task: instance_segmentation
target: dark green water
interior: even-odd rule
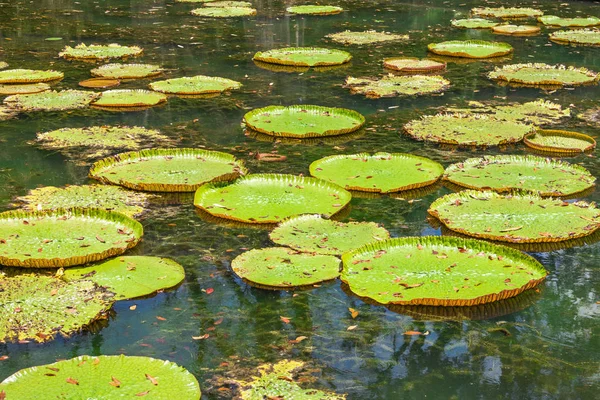
[[[350,95],[341,85],[346,76],[381,75],[381,58],[402,55],[425,57],[427,43],[449,39],[504,40],[516,48],[511,62],[563,63],[600,70],[600,48],[560,46],[547,41],[548,28],[532,38],[497,37],[488,31],[453,29],[449,20],[466,16],[470,7],[484,4],[479,1],[336,1],[348,11],[332,17],[287,17],[283,10],[294,2],[253,0],[259,16],[240,20],[202,20],[187,14],[194,5],[155,0],[59,1],[4,1],[0,3],[0,58],[15,68],[52,68],[66,72],[57,89],[76,88],[78,81],[88,78],[92,64],[65,61],[56,56],[65,44],[116,43],[141,45],[145,51],[139,62],[154,63],[169,69],[168,76],[215,75],[243,81],[243,89],[215,99],[170,99],[166,105],[140,112],[116,113],[88,109],[69,112],[21,114],[17,119],[0,122],[0,209],[9,210],[12,198],[40,185],[86,184],[87,167],[75,164],[59,154],[41,150],[27,143],[39,132],[60,128],[110,124],[144,125],[181,139],[181,145],[228,151],[245,160],[251,172],[307,173],[309,163],[323,156],[364,151],[410,152],[435,159],[446,165],[483,152],[446,150],[401,136],[401,126],[408,121],[448,104],[462,104],[470,100],[523,101],[544,98],[572,108],[573,115],[598,105],[598,85],[551,92],[534,89],[501,87],[484,77],[495,66],[493,62],[450,63],[446,76],[454,86],[442,96],[372,100]],[[155,209],[144,218],[145,238],[130,254],[169,256],[186,268],[186,281],[178,289],[144,300],[117,302],[112,316],[101,329],[45,344],[1,344],[0,380],[23,368],[83,354],[114,354],[143,355],[175,361],[196,375],[207,398],[219,398],[207,382],[236,365],[253,366],[292,357],[313,363],[319,370],[314,386],[349,394],[349,399],[506,399],[593,399],[600,388],[600,304],[600,243],[567,249],[532,254],[551,272],[540,293],[529,293],[507,302],[476,310],[474,321],[440,321],[411,309],[394,310],[367,304],[342,290],[338,281],[309,291],[273,293],[249,287],[231,274],[230,261],[244,250],[270,245],[265,230],[214,224],[198,216],[188,197],[180,204]],[[353,108],[367,116],[367,127],[362,136],[339,142],[314,145],[261,141],[244,136],[239,124],[246,110],[267,105],[300,103]],[[343,48],[322,38],[327,34],[345,30],[375,29],[410,34],[409,42],[346,48],[355,56],[350,66],[326,72],[277,73],[257,68],[250,58],[256,51],[285,46],[320,45]],[[449,190],[442,187],[417,199],[354,198],[342,219],[370,220],[384,224],[394,236],[441,234],[426,220],[428,204]],[[549,14],[598,16],[599,2],[542,0],[526,4],[513,0],[505,0],[504,5],[535,5]],[[276,151],[289,157],[285,163],[262,163],[253,159],[251,153]],[[600,130],[573,118],[561,126],[596,136]],[[600,164],[594,155],[570,158],[599,176]],[[487,150],[485,154],[527,152],[521,144],[503,150]],[[121,88],[145,88],[149,80],[126,83]],[[430,331],[429,336],[404,336],[407,330]],[[361,313],[354,321],[348,312],[349,306]],[[309,337],[299,344],[288,343],[300,335]],[[211,334],[207,340],[195,341],[190,337]],[[584,199],[599,201],[597,191]],[[281,321],[280,316],[292,318],[288,325]],[[45,41],[50,37],[62,37],[62,41]],[[494,329],[506,328],[510,337]]]

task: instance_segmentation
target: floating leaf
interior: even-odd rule
[[[238,89],[243,85],[236,81],[224,78],[200,75],[196,75],[198,76],[177,78],[154,82],[149,85],[152,90],[164,93],[173,94],[192,95],[214,93],[220,93],[227,90]]]
[[[446,69],[446,62],[439,62],[427,59],[422,59],[407,57],[394,57],[384,59],[383,63],[384,67],[390,69],[406,73],[424,73],[436,71],[442,71]]]
[[[353,94],[362,94],[369,98],[391,97],[401,95],[421,95],[439,93],[448,89],[450,85],[450,81],[440,76],[417,75],[403,76],[396,76],[390,74],[379,79],[346,77],[345,87],[349,88]]]
[[[345,51],[334,49],[330,49],[314,47],[290,47],[286,48],[275,49],[262,52],[258,52],[254,55],[253,60],[268,63],[278,64],[292,66],[302,66],[307,67],[340,65],[349,62],[352,58],[351,54]]]
[[[118,44],[101,45],[93,44],[89,46],[83,43],[82,43],[74,47],[66,46],[58,56],[66,59],[89,60],[103,60],[113,58],[124,58],[132,56],[138,56],[142,54],[143,49],[137,46],[122,46]]]
[[[342,12],[343,8],[337,6],[323,5],[299,5],[286,8],[286,12],[291,14],[304,15],[327,15],[338,14]]]
[[[504,81],[512,83],[534,86],[538,85],[557,86],[572,86],[596,82],[600,77],[598,73],[589,70],[585,68],[577,68],[572,66],[566,67],[563,65],[550,65],[542,63],[518,64],[505,65],[501,67],[496,67],[494,71],[488,73],[488,79]]]
[[[533,35],[539,33],[541,29],[537,26],[527,25],[515,25],[509,24],[507,25],[499,25],[492,28],[492,32],[499,34],[519,36],[520,35]]]
[[[50,90],[51,87],[45,83],[35,83],[33,84],[0,84],[0,95],[6,95],[27,94],[44,92]]]
[[[492,28],[500,23],[492,21],[486,19],[478,18],[470,18],[468,19],[460,19],[451,21],[452,26],[460,28],[475,29],[483,29]]]
[[[580,29],[578,30],[558,31],[554,32],[549,35],[550,40],[557,43],[566,44],[573,44],[590,45],[595,46],[600,45],[600,29]]]
[[[115,79],[95,78],[92,78],[79,82],[79,86],[87,88],[100,89],[115,87],[120,85],[120,81]]]
[[[472,14],[476,16],[490,17],[503,18],[509,19],[510,18],[515,18],[536,17],[541,16],[544,14],[541,10],[532,8],[516,7],[511,7],[507,8],[503,7],[476,7],[471,10]]]
[[[591,151],[596,147],[596,141],[590,136],[576,132],[560,130],[538,130],[525,136],[524,143],[531,148],[544,152],[550,152],[568,155]]]
[[[454,57],[479,58],[487,58],[504,56],[513,52],[512,46],[507,43],[501,42],[493,42],[477,40],[472,40],[460,41],[457,40],[431,44],[428,45],[428,50],[436,54]]]
[[[227,7],[246,8],[250,8],[252,7],[252,3],[244,1],[217,1],[211,0],[213,1],[205,2],[204,7],[216,7],[220,8]]]
[[[9,96],[4,99],[4,103],[11,108],[21,111],[60,111],[83,108],[87,106],[100,95],[94,92],[75,90],[65,90],[63,91],[47,91],[39,93],[29,94],[20,94]]]
[[[37,83],[54,81],[62,79],[64,76],[63,72],[52,70],[42,70],[20,69],[12,69],[10,70],[6,70],[0,71],[0,83],[5,84]]]
[[[377,43],[400,40],[408,40],[410,36],[406,35],[394,34],[386,32],[378,32],[374,30],[360,31],[351,31],[347,30],[342,32],[326,35],[326,37],[336,42],[347,44],[354,44],[359,45]]]
[[[256,15],[257,10],[253,8],[247,7],[218,7],[206,8],[192,9],[191,14],[195,16],[209,18],[222,18],[241,17],[252,16]]]
[[[93,102],[93,105],[104,107],[140,107],[153,106],[167,101],[167,97],[163,94],[152,91],[137,89],[122,89],[118,90],[111,90],[103,92],[100,97]]]
[[[600,25],[600,18],[593,16],[584,17],[566,18],[556,16],[552,15],[539,16],[537,20],[545,25],[565,27],[588,27]]]
[[[155,76],[160,74],[164,71],[160,66],[151,64],[128,64],[112,63],[103,65],[90,71],[93,76],[116,79],[137,79]]]

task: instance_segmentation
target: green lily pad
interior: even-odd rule
[[[563,65],[552,65],[541,63],[517,64],[505,65],[501,67],[496,67],[494,71],[488,73],[488,79],[504,81],[525,85],[570,86],[596,82],[599,78],[599,74],[584,68],[577,68],[572,66],[566,67]]]
[[[434,183],[439,180],[445,170],[441,164],[427,158],[405,153],[386,153],[380,152],[372,155],[368,153],[362,153],[347,155],[335,155],[322,158],[311,163],[309,169],[312,176],[332,182],[348,190],[387,193],[420,188]]]
[[[82,43],[74,47],[66,46],[58,56],[66,59],[87,60],[104,60],[114,58],[124,58],[142,55],[143,49],[137,46],[122,46],[118,44],[100,45],[93,44],[88,46],[87,44]]]
[[[378,32],[374,30],[360,31],[351,31],[347,30],[342,32],[326,35],[326,37],[336,42],[347,44],[354,44],[359,45],[376,43],[399,40],[408,40],[410,36],[406,35],[394,34],[386,32]]]
[[[319,254],[340,255],[368,243],[387,239],[390,237],[389,232],[384,228],[373,222],[354,222],[344,223],[323,218],[319,215],[302,215],[287,219],[279,224],[269,235],[270,239],[276,244],[287,246],[299,251]]]
[[[163,94],[148,90],[134,89],[120,89],[116,90],[111,90],[103,92],[99,98],[94,101],[93,105],[103,107],[138,107],[153,106],[167,101],[167,97]]]
[[[106,318],[105,313],[112,307],[112,302],[106,292],[100,289],[92,282],[88,280],[83,280],[69,284],[53,276],[30,274],[22,274],[11,277],[6,276],[0,273],[0,307],[3,311],[0,315],[0,341],[15,341],[31,340],[42,342],[52,340],[57,334],[68,336],[83,329],[96,320]],[[11,398],[9,391],[7,398],[23,399],[24,397],[15,395]],[[0,393],[7,389],[4,384],[0,384]],[[46,396],[48,391],[43,390]]]
[[[418,120],[411,121],[404,126],[405,132],[414,139],[447,144],[473,146],[491,146],[518,142],[522,140],[524,136],[534,130],[534,126],[525,124],[520,122],[503,120],[479,114],[460,114],[440,114],[432,116],[425,116]]]
[[[565,27],[587,27],[596,26],[600,25],[600,18],[593,16],[584,17],[568,18],[564,18],[552,15],[547,15],[538,17],[538,21],[545,25]]]
[[[63,78],[64,76],[63,72],[51,70],[42,70],[20,69],[13,69],[7,70],[0,71],[0,83],[6,84],[27,83],[35,83],[55,81]]]
[[[225,7],[248,8],[252,8],[252,3],[244,1],[216,1],[212,0],[214,1],[205,2],[204,7],[216,7],[220,8]]]
[[[185,369],[172,362],[146,357],[120,355],[116,356],[100,356],[96,357],[84,355],[50,364],[33,367],[21,370],[9,377],[0,384],[0,392],[5,392],[7,400],[17,399],[22,400],[38,400],[41,392],[45,398],[109,399],[145,397],[155,399],[172,399],[199,400],[201,395],[200,387],[195,377]]]
[[[444,179],[454,184],[471,189],[486,190],[493,190],[497,192],[505,192],[517,189],[537,192],[542,196],[568,196],[584,191],[593,187],[596,179],[588,170],[576,164],[571,164],[561,161],[536,156],[498,155],[479,158],[471,158],[459,163],[451,164],[444,173]]]
[[[50,85],[43,83],[34,83],[32,84],[0,84],[0,95],[8,95],[25,94],[38,93],[50,90]]]
[[[46,41],[59,41],[64,39],[61,37],[50,37],[43,39]]]
[[[513,53],[513,48],[510,44],[502,42],[493,42],[477,40],[471,40],[461,41],[456,40],[438,43],[428,44],[428,50],[433,53],[445,56],[472,58],[487,58],[503,56]]]
[[[345,87],[350,89],[353,94],[362,94],[369,98],[392,97],[400,95],[423,95],[443,92],[450,87],[450,81],[440,76],[419,75],[401,76],[397,76],[390,74],[379,79],[347,77]]]
[[[48,91],[39,93],[27,94],[20,94],[9,96],[4,99],[4,103],[11,108],[21,111],[27,112],[32,111],[61,111],[75,109],[85,108],[95,99],[100,95],[91,91],[69,90],[62,91]]]
[[[152,149],[123,153],[103,159],[95,163],[90,169],[89,176],[102,182],[119,185],[136,190],[166,192],[188,192],[195,191],[198,187],[207,182],[230,181],[246,173],[246,169],[241,161],[235,159],[232,155],[225,153],[200,149],[174,148],[172,149]]]
[[[534,149],[545,152],[551,152],[568,155],[586,152],[593,150],[596,146],[596,141],[590,136],[576,132],[560,130],[538,130],[525,136],[524,143],[528,146]]]
[[[544,14],[541,10],[532,8],[518,7],[511,7],[507,8],[503,7],[476,7],[471,10],[472,14],[476,16],[504,18],[508,19],[513,18],[517,18],[536,17],[541,16]]]
[[[112,63],[103,65],[90,71],[93,76],[115,79],[137,79],[155,76],[160,74],[164,71],[160,66],[149,64],[126,64]]]
[[[176,2],[187,3],[207,3],[217,1],[219,0],[176,0]]]
[[[291,14],[302,15],[327,15],[338,14],[342,12],[343,8],[337,6],[321,5],[300,5],[286,8],[286,12]]]
[[[488,303],[513,297],[526,290],[536,286],[544,280],[547,274],[542,265],[533,258],[517,250],[477,240],[432,236],[428,237],[404,237],[368,244],[342,256],[343,268],[340,279],[349,285],[350,290],[358,296],[370,298],[381,304],[427,305],[438,306],[470,306]]]
[[[493,240],[520,243],[553,242],[568,240],[590,235],[600,227],[600,212],[594,205],[583,202],[568,203],[559,199],[543,198],[538,195],[516,193],[504,195],[489,191],[466,190],[462,192],[449,194],[433,202],[428,211],[442,222],[447,228],[466,235]]]
[[[291,47],[287,48],[274,49],[262,52],[258,52],[254,55],[253,60],[269,63],[294,66],[303,66],[307,67],[340,65],[349,62],[352,58],[351,54],[342,50],[313,47]]]
[[[242,84],[236,81],[224,78],[200,75],[196,75],[198,76],[177,78],[154,82],[149,85],[152,90],[163,93],[173,94],[192,95],[214,93],[220,93],[227,90],[237,89],[241,88]]]
[[[566,44],[576,44],[597,46],[600,45],[600,29],[581,29],[579,30],[557,31],[550,34],[549,36],[550,40],[557,43]]]
[[[0,70],[3,69],[7,68],[9,65],[9,64],[3,61],[0,61]]]
[[[142,224],[120,213],[94,209],[74,208],[32,212],[16,210],[0,213],[0,265],[36,268],[55,268],[72,266],[100,260],[121,254],[138,243],[143,233]]]
[[[516,35],[514,36],[523,35],[531,35],[539,33],[541,29],[537,26],[527,25],[515,25],[509,24],[507,25],[499,25],[492,28],[492,32],[500,34],[511,35]]]
[[[338,186],[319,179],[283,174],[253,174],[238,179],[232,183],[212,183],[203,185],[196,191],[194,205],[214,216],[249,223],[278,223],[289,217],[309,213],[330,216],[340,211],[349,203],[351,196],[349,192]]]
[[[108,185],[72,185],[61,188],[50,186],[33,189],[26,196],[18,197],[17,200],[22,203],[21,207],[28,211],[56,210],[62,208],[98,208],[110,211],[118,212],[131,217],[141,214],[144,210],[143,206],[147,205],[149,199],[149,195],[144,193],[126,190],[116,186]]]
[[[480,18],[470,18],[468,19],[460,19],[451,21],[452,26],[460,28],[475,29],[484,29],[491,28],[498,25],[500,23]]]
[[[383,64],[385,68],[407,73],[425,73],[435,71],[441,71],[446,69],[446,63],[426,59],[422,59],[407,57],[395,57],[384,59]]]
[[[245,7],[215,7],[209,8],[205,7],[192,10],[191,13],[192,15],[200,17],[213,18],[222,18],[241,17],[252,16],[256,15],[257,10],[253,8]]]
[[[246,251],[235,258],[231,264],[233,272],[244,280],[264,288],[281,289],[312,285],[322,282],[336,279],[339,275],[340,260],[336,257],[330,255],[303,253],[284,247],[273,247]]]
[[[365,118],[360,113],[348,109],[307,105],[296,105],[292,106],[269,106],[252,110],[244,115],[243,122],[246,127],[258,132],[273,136],[278,136],[298,138],[306,138],[341,135],[358,130],[365,124]]]
[[[76,282],[83,279],[91,281],[115,294],[115,300],[126,300],[151,295],[159,291],[177,286],[185,279],[185,272],[182,266],[171,259],[165,258],[145,256],[122,256],[96,264],[71,268],[65,271],[64,278],[70,282]]]

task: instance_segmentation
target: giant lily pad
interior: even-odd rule
[[[204,7],[216,7],[220,8],[227,7],[246,8],[250,8],[252,7],[252,3],[244,1],[216,1],[212,0],[214,1],[205,2]]]
[[[336,279],[339,275],[339,268],[340,260],[336,257],[329,255],[303,253],[284,247],[273,247],[269,248],[251,250],[241,254],[232,261],[231,265],[233,272],[246,281],[266,288],[279,289],[306,286],[315,284],[325,281]]]
[[[21,94],[9,96],[4,99],[4,103],[10,107],[17,110],[26,112],[31,111],[60,111],[83,108],[88,106],[93,100],[97,98],[99,94],[90,91],[70,90],[62,91],[48,91],[39,93],[27,94]]]
[[[0,393],[6,393],[6,400],[39,400],[41,392],[47,398],[107,399],[126,398],[133,399],[138,398],[199,400],[201,395],[200,387],[195,377],[185,369],[172,362],[146,357],[120,355],[116,356],[100,356],[96,357],[84,355],[71,359],[21,370],[9,377],[0,384]]]
[[[350,193],[338,186],[320,179],[283,174],[253,174],[238,179],[232,183],[212,183],[201,186],[196,192],[194,202],[196,206],[214,216],[249,223],[278,223],[291,216],[309,213],[316,213],[330,216],[342,210],[349,202],[351,198]]]
[[[20,83],[35,83],[55,81],[61,79],[65,76],[62,72],[51,70],[42,70],[20,69],[8,70],[0,71],[0,83],[6,84],[7,83],[13,84]]]
[[[112,63],[103,65],[90,71],[93,76],[115,79],[137,79],[155,76],[161,74],[163,70],[160,66],[149,64],[126,64]]]
[[[226,153],[197,149],[177,148],[179,149],[151,149],[134,152],[123,153],[103,159],[95,163],[90,169],[89,176],[102,182],[115,184],[137,190],[165,192],[187,192],[194,191],[201,185],[208,182],[232,180],[247,172],[241,161],[236,160],[234,156]]]
[[[99,98],[93,102],[93,106],[110,107],[136,107],[153,106],[164,102],[168,99],[164,94],[146,90],[134,89],[122,89],[118,90],[111,90],[103,92]]]
[[[277,244],[288,246],[299,251],[321,254],[340,255],[370,242],[384,240],[389,238],[389,232],[384,228],[373,222],[354,222],[344,223],[323,218],[319,215],[303,215],[292,217],[280,223],[269,235],[270,239]]]
[[[444,179],[460,186],[473,189],[503,192],[519,189],[538,192],[542,196],[567,196],[584,191],[594,186],[596,179],[589,171],[578,165],[536,156],[500,155],[498,156],[487,156],[480,158],[471,158],[459,163],[450,165],[445,171]]]
[[[581,29],[579,30],[557,31],[550,34],[549,37],[551,41],[563,44],[572,44],[593,45],[595,46],[600,45],[600,29]]]
[[[322,158],[310,164],[310,172],[314,177],[332,182],[349,190],[386,193],[415,189],[433,184],[442,176],[444,169],[440,164],[427,158],[405,153],[380,153],[375,154],[361,153],[349,155],[335,155]]]
[[[8,95],[25,94],[38,93],[50,90],[50,85],[43,83],[34,83],[32,84],[0,84],[0,95]]]
[[[424,73],[436,71],[441,71],[446,69],[446,63],[426,59],[422,59],[407,57],[395,57],[384,59],[383,64],[385,68],[407,73]]]
[[[504,8],[506,7],[477,7],[470,10],[473,15],[486,17],[507,18],[505,19],[515,18],[536,17],[541,16],[544,14],[541,10],[532,8],[516,7]]]
[[[548,152],[561,153],[567,155],[580,153],[590,151],[596,147],[596,141],[590,136],[576,132],[560,130],[538,130],[525,136],[524,143],[531,148],[544,152]]]
[[[406,237],[368,244],[342,256],[343,268],[340,279],[349,285],[350,290],[359,296],[370,298],[381,304],[427,305],[437,306],[470,306],[497,301],[515,296],[524,291],[537,285],[545,279],[547,273],[541,264],[531,257],[517,250],[476,240],[441,237]]]
[[[538,21],[546,25],[564,27],[588,27],[600,25],[600,18],[593,16],[584,17],[566,18],[556,16],[552,15],[546,15],[544,16],[538,17]]]
[[[246,127],[258,132],[273,136],[280,136],[298,138],[305,138],[340,135],[356,131],[364,125],[365,119],[360,113],[348,109],[307,105],[296,105],[292,106],[269,106],[252,110],[244,115],[243,122]]]
[[[239,82],[225,78],[200,75],[196,75],[198,76],[177,78],[154,82],[149,85],[150,89],[163,93],[190,95],[216,93],[220,93],[227,90],[238,89],[243,85]]]
[[[537,86],[535,85],[561,86],[565,85],[570,86],[592,83],[599,79],[599,74],[584,68],[577,68],[572,66],[566,67],[563,65],[550,65],[541,63],[527,64],[519,64],[505,65],[501,67],[496,67],[494,71],[490,72],[487,76],[491,79],[505,81],[512,83]]]
[[[447,144],[475,146],[482,146],[499,145],[517,142],[522,140],[524,136],[534,130],[534,126],[525,124],[520,122],[503,120],[479,114],[458,114],[440,114],[432,116],[425,116],[419,120],[412,120],[404,126],[405,132],[415,139]]]
[[[209,18],[224,18],[241,17],[252,16],[256,15],[257,10],[253,8],[247,7],[215,7],[209,8],[205,7],[192,10],[191,14],[195,16]]]
[[[66,46],[58,55],[66,59],[89,60],[102,60],[114,58],[124,58],[132,56],[138,56],[142,54],[143,49],[137,46],[122,46],[118,44],[100,45],[93,44],[88,46],[82,43],[74,47]]]
[[[568,203],[558,199],[545,199],[533,194],[510,194],[504,195],[489,191],[466,190],[462,192],[449,194],[433,202],[428,210],[430,214],[438,218],[447,228],[466,235],[493,240],[520,243],[555,242],[573,239],[589,235],[600,227],[600,212],[594,205],[583,202]]]
[[[286,8],[286,12],[291,14],[304,15],[327,15],[338,14],[342,12],[343,8],[337,6],[323,5],[300,5]]]
[[[419,75],[403,76],[397,76],[390,74],[380,79],[347,77],[345,87],[350,88],[351,92],[357,94],[362,94],[369,98],[392,97],[400,95],[421,95],[439,93],[444,91],[450,87],[450,81],[440,76]]]
[[[98,78],[91,78],[78,82],[79,86],[86,88],[99,89],[104,89],[118,86],[120,85],[120,81],[116,79]]]
[[[258,52],[254,55],[253,60],[269,63],[293,66],[303,66],[307,67],[340,65],[349,62],[352,58],[351,54],[342,50],[311,47],[291,47],[287,48],[274,49],[262,52]]]
[[[100,263],[86,266],[71,268],[65,271],[64,278],[71,282],[75,282],[82,279],[91,281],[115,294],[115,300],[122,300],[136,298],[150,295],[162,290],[174,287],[181,283],[185,277],[185,272],[182,266],[171,259],[165,258],[145,256],[122,256]]]
[[[499,34],[519,36],[520,35],[533,35],[539,33],[541,29],[537,26],[527,25],[515,25],[510,24],[506,25],[502,25],[496,26],[492,28],[492,32]]]
[[[11,277],[0,274],[0,307],[2,311],[0,315],[0,341],[11,341],[34,340],[40,342],[51,340],[57,334],[67,336],[84,328],[95,320],[104,317],[104,313],[110,309],[112,304],[104,290],[100,290],[95,284],[87,280],[83,280],[69,284],[53,276],[30,274],[22,274]],[[0,384],[0,393],[7,389]],[[14,395],[16,400],[25,398]],[[9,393],[7,399],[11,398]]]
[[[121,254],[138,243],[143,233],[142,224],[120,213],[94,209],[73,208],[48,211],[30,212],[17,210],[0,213],[0,265],[37,268],[54,268],[71,266],[104,259],[108,257]]]
[[[428,46],[428,50],[436,54],[454,57],[477,58],[487,58],[504,56],[513,52],[513,48],[510,44],[502,42],[493,42],[477,40],[472,40],[460,41],[456,40],[430,44]]]
[[[394,34],[386,32],[378,32],[374,30],[360,31],[351,31],[347,30],[342,32],[327,35],[326,37],[336,42],[347,44],[354,44],[359,45],[376,43],[399,40],[406,40],[410,37],[407,35]]]
[[[460,28],[473,29],[486,29],[491,28],[498,25],[500,23],[481,18],[470,18],[468,19],[460,19],[451,21],[452,26]]]

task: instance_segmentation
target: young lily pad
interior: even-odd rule
[[[410,36],[406,35],[394,34],[386,32],[378,32],[374,30],[360,31],[351,31],[347,30],[342,32],[326,35],[326,37],[336,42],[347,44],[354,44],[359,45],[376,43],[399,40],[408,40]]]
[[[192,95],[214,93],[220,93],[227,90],[238,89],[243,85],[239,82],[225,78],[200,75],[196,75],[198,76],[177,78],[154,82],[149,85],[152,90],[163,93],[173,94]]]
[[[368,244],[342,256],[343,268],[340,279],[349,285],[350,290],[358,296],[370,298],[382,304],[427,305],[438,306],[470,306],[498,301],[515,296],[528,289],[536,286],[544,280],[547,274],[542,265],[533,258],[517,250],[477,240],[452,238],[436,236],[424,237],[404,237]]]
[[[586,190],[594,186],[596,179],[588,170],[576,164],[571,164],[561,161],[536,156],[498,155],[479,158],[471,158],[459,163],[451,164],[444,173],[444,179],[454,184],[471,189],[486,190],[493,190],[497,192],[505,192],[517,189],[537,192],[542,196],[569,196]]]
[[[132,399],[145,397],[155,399],[172,399],[199,400],[201,395],[200,387],[195,377],[185,369],[172,362],[146,357],[120,355],[116,356],[101,355],[97,357],[84,355],[50,364],[33,367],[21,370],[9,377],[0,384],[0,392],[7,394],[5,399],[38,400],[42,392],[45,398],[69,398],[78,399],[91,398],[106,399],[127,398]]]
[[[216,7],[220,8],[225,7],[249,8],[252,8],[252,3],[244,1],[216,1],[212,0],[214,1],[205,2],[204,7]]]
[[[389,232],[384,228],[373,222],[354,222],[344,223],[323,218],[319,215],[302,215],[287,219],[279,224],[269,235],[270,239],[277,244],[287,246],[299,251],[319,254],[340,255],[368,243],[387,239],[390,237]]]
[[[32,111],[61,111],[73,109],[78,109],[86,107],[95,99],[100,95],[91,91],[69,90],[63,91],[48,91],[39,93],[27,94],[20,94],[9,96],[4,99],[4,103],[11,108],[21,111],[27,112]]]
[[[330,255],[303,253],[284,247],[272,247],[247,251],[241,254],[232,261],[231,266],[234,273],[246,281],[268,288],[279,289],[307,286],[335,279],[339,276],[339,268],[340,260],[336,257]]]
[[[474,146],[486,146],[499,145],[518,142],[522,140],[524,136],[534,130],[534,126],[525,124],[520,122],[503,120],[479,114],[460,114],[440,114],[432,116],[425,116],[418,120],[411,121],[403,127],[405,132],[415,139],[447,144]]]
[[[349,155],[335,155],[322,158],[311,163],[309,168],[312,176],[332,182],[348,190],[387,193],[415,189],[433,184],[442,176],[444,169],[441,164],[427,158],[405,153],[384,153],[380,152],[372,155],[368,153],[361,153]]]
[[[20,69],[12,69],[8,70],[0,71],[0,83],[6,84],[29,83],[37,83],[54,81],[62,79],[64,76],[63,72],[51,70],[42,70]]]
[[[118,90],[111,90],[103,92],[99,98],[92,105],[104,107],[136,107],[153,106],[167,101],[167,97],[163,94],[148,90],[132,89],[122,89]]]
[[[493,42],[477,40],[471,40],[461,41],[456,40],[438,43],[428,44],[428,50],[436,54],[454,57],[477,58],[487,58],[503,56],[513,53],[513,48],[510,44],[502,42]]]
[[[286,12],[291,14],[302,15],[327,15],[338,14],[342,12],[343,8],[337,6],[321,5],[300,5],[286,8]]]
[[[545,198],[532,194],[510,194],[504,195],[489,191],[466,190],[462,192],[449,194],[438,199],[431,204],[428,212],[440,220],[447,228],[466,235],[493,240],[519,243],[556,242],[573,239],[589,235],[600,228],[600,212],[594,205],[583,202],[568,203],[558,199]]]
[[[126,64],[112,63],[103,65],[90,71],[93,76],[115,79],[137,79],[155,76],[160,74],[164,71],[160,66],[149,64]]]
[[[256,15],[257,11],[256,9],[248,7],[215,7],[209,8],[205,7],[192,10],[191,13],[192,15],[200,17],[213,18],[222,18],[241,17],[252,16]]]
[[[249,223],[278,223],[289,217],[309,213],[330,216],[340,211],[349,203],[351,196],[349,192],[338,186],[320,179],[283,174],[253,174],[238,179],[232,183],[212,183],[201,186],[195,193],[194,205],[214,216]]]
[[[476,7],[471,10],[471,13],[476,16],[491,17],[510,19],[511,18],[517,18],[536,17],[541,16],[545,13],[539,9],[516,7],[504,8],[506,7]]]
[[[110,211],[118,212],[131,217],[141,214],[144,210],[143,206],[147,205],[149,198],[148,194],[126,190],[116,186],[108,185],[71,185],[63,188],[48,186],[31,190],[26,196],[18,197],[17,200],[22,203],[22,208],[28,211],[54,210],[62,208],[98,208]]]
[[[551,41],[563,44],[576,44],[597,46],[600,45],[600,29],[581,29],[577,30],[557,31],[550,34],[549,37]]]
[[[3,311],[0,315],[0,342],[11,341],[33,340],[39,342],[43,342],[51,340],[58,334],[66,336],[81,330],[94,321],[101,318],[105,318],[104,313],[111,308],[112,302],[104,291],[100,289],[92,282],[88,280],[83,280],[69,284],[53,276],[33,274],[21,274],[11,277],[0,274],[0,307]],[[7,390],[4,384],[0,384],[0,393]],[[21,399],[25,398],[14,393],[14,398]],[[48,391],[44,390],[44,396]],[[7,399],[11,398],[9,393]]]
[[[452,26],[460,28],[473,29],[484,29],[491,28],[498,25],[500,23],[480,18],[470,18],[468,19],[460,19],[451,21]]]
[[[564,18],[552,15],[547,15],[538,17],[538,21],[546,25],[564,27],[587,27],[596,26],[600,25],[600,18],[594,16],[582,17],[568,18]]]
[[[118,86],[120,85],[120,81],[116,79],[98,78],[91,78],[79,82],[79,86],[87,88],[98,89],[104,89]]]
[[[0,265],[36,268],[55,268],[72,266],[100,260],[121,254],[138,243],[143,233],[142,224],[120,213],[94,209],[74,208],[31,212],[18,210],[0,213]]]
[[[90,169],[89,176],[102,182],[119,185],[136,190],[166,192],[188,192],[195,191],[198,187],[207,182],[230,181],[247,172],[242,162],[237,160],[232,155],[225,153],[200,149],[175,148],[171,149],[152,149],[123,153],[103,159],[95,163]]]
[[[340,65],[348,62],[352,59],[352,55],[345,51],[335,49],[331,49],[312,47],[292,47],[286,48],[274,49],[262,52],[258,52],[254,55],[253,60],[269,63],[293,66],[303,66],[307,67]]]
[[[436,71],[441,71],[446,69],[446,63],[426,59],[422,59],[407,57],[395,57],[384,59],[383,64],[385,68],[407,73],[424,73]]]
[[[70,282],[76,282],[80,280],[89,280],[115,294],[115,300],[126,300],[151,295],[159,291],[177,286],[185,279],[185,272],[182,266],[171,259],[147,256],[122,256],[96,264],[66,269],[63,277]]]
[[[379,79],[347,77],[345,87],[349,88],[353,94],[362,94],[369,98],[392,97],[400,95],[423,95],[443,92],[450,87],[450,81],[440,76],[421,75],[397,76],[390,74]]]
[[[560,130],[538,130],[525,136],[524,143],[528,146],[534,149],[545,152],[550,152],[566,154],[576,154],[591,151],[596,147],[596,141],[590,136],[576,132]]]
[[[341,135],[358,130],[365,124],[365,118],[360,113],[348,109],[307,105],[296,105],[292,106],[269,106],[252,110],[244,115],[243,122],[246,127],[258,132],[273,136],[280,136],[298,138],[306,138]]]
[[[43,83],[34,83],[32,84],[0,84],[0,95],[8,95],[25,94],[38,93],[50,90],[50,85]]]
[[[518,36],[521,35],[531,35],[539,33],[541,29],[537,26],[527,25],[515,25],[510,24],[506,25],[499,25],[492,28],[492,32],[499,34],[512,35]]]
[[[88,46],[82,43],[74,47],[66,46],[58,56],[66,59],[89,60],[104,60],[114,58],[124,58],[132,56],[138,56],[142,54],[143,49],[137,46],[122,46],[118,44],[100,45],[93,44]]]
[[[493,80],[500,80],[519,84],[537,86],[535,85],[562,86],[572,86],[596,82],[599,78],[599,74],[584,68],[577,68],[572,66],[566,67],[563,65],[552,65],[541,63],[517,64],[505,65],[501,67],[496,67],[494,71],[488,73],[488,77]]]

